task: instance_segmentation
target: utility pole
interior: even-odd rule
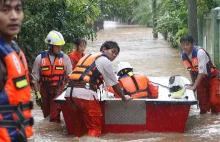
[[[156,4],[156,0],[152,0],[152,19],[153,17],[152,21],[153,31],[153,36],[154,38],[158,38],[158,34],[159,33],[155,32],[155,28],[157,27],[157,21],[156,23],[157,17]]]
[[[189,35],[191,35],[192,36],[194,40],[194,44],[197,45],[198,45],[198,39],[197,24],[197,0],[188,0],[188,27],[189,33],[188,31]]]

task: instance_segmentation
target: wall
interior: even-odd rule
[[[211,57],[213,61],[217,67],[218,70],[220,70],[220,57],[219,59],[220,53],[220,16],[220,7],[218,7],[214,9],[213,8],[210,14],[206,15],[201,19],[198,20],[198,25],[199,41],[199,45],[203,47],[209,52]]]

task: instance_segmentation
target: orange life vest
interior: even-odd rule
[[[56,57],[52,66],[49,57],[48,51],[44,51],[41,53],[40,70],[40,83],[44,85],[44,84],[48,87],[55,87],[62,86],[64,83],[65,77],[65,73],[64,64],[65,66],[64,60],[63,53],[61,53]]]
[[[89,85],[90,89],[95,90],[103,83],[103,77],[101,73],[98,70],[95,64],[95,60],[99,57],[101,56],[105,56],[106,57],[103,53],[99,52],[101,53],[92,53],[86,56],[85,56],[79,60],[76,67],[73,71],[69,78],[73,81],[84,81],[90,84]]]
[[[215,68],[211,60],[210,56],[205,49],[201,48],[197,46],[194,46],[193,50],[192,51],[192,60],[189,59],[185,52],[183,52],[182,57],[182,59],[186,68],[188,71],[192,71],[194,78],[196,78],[198,74],[198,59],[197,54],[199,49],[203,49],[208,57],[209,57],[209,61],[206,66],[207,66],[207,72],[209,76],[214,76],[218,75],[218,72]]]
[[[76,50],[72,52],[68,55],[71,61],[72,65],[72,69],[73,71],[76,66],[79,60],[84,56],[85,56],[85,53],[80,54],[77,50]]]
[[[149,79],[146,77],[142,75],[135,74],[131,76],[128,75],[124,76],[121,78],[119,78],[119,82],[121,86],[123,89],[124,94],[129,95],[133,98],[145,98],[149,97],[150,98],[149,88],[148,83],[149,83]]]
[[[33,135],[32,124],[33,126],[33,119],[31,114],[31,110],[33,107],[33,103],[29,100],[31,100],[31,95],[28,76],[28,69],[27,65],[26,60],[23,53],[14,41],[11,46],[4,41],[0,39],[0,56],[3,60],[6,65],[7,75],[7,80],[5,84],[4,88],[0,93],[0,141],[8,142],[15,141],[27,141],[26,137],[27,138]]]

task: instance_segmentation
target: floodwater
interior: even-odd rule
[[[117,25],[113,22],[105,22],[105,30],[102,30],[97,33],[97,38],[94,42],[89,41],[87,46],[86,53],[94,52],[98,51],[103,42],[107,40],[114,40],[120,45],[121,51],[117,59],[113,63],[114,67],[116,67],[117,63],[121,61],[127,61],[134,67],[134,71],[145,75],[149,77],[167,77],[178,74],[187,77],[189,80],[189,76],[185,69],[183,64],[180,58],[180,53],[179,49],[175,49],[170,47],[168,42],[164,40],[160,34],[158,39],[154,39],[152,35],[152,28],[145,28],[137,26],[121,25]],[[86,136],[79,138],[72,136],[67,135],[65,124],[63,118],[61,124],[50,123],[48,119],[44,119],[41,110],[36,105],[33,111],[33,115],[35,120],[34,131],[34,136],[28,140],[31,142],[79,142],[119,142],[123,141],[136,142],[195,142],[199,141],[204,142],[220,142],[220,115],[213,115],[209,114],[201,115],[200,116],[198,107],[192,107],[186,124],[185,133],[157,133],[141,132],[129,134],[104,134],[99,138],[94,138]]]

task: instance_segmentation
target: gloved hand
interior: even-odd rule
[[[41,107],[42,103],[41,95],[39,91],[37,91],[36,93],[35,91],[36,103],[39,107]]]
[[[64,86],[64,87],[62,91],[62,92],[66,91],[69,85],[67,82]]]

